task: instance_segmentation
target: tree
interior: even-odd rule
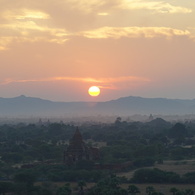
[[[149,186],[147,187],[146,188],[146,192],[148,195],[152,195],[153,192],[155,192],[155,190],[153,186]]]
[[[165,195],[163,193],[159,192],[155,192],[157,191],[151,193],[153,194],[150,195]]]
[[[184,195],[186,194],[182,191],[178,191],[177,193],[176,191],[176,195]]]
[[[71,195],[72,191],[70,187],[70,185],[71,184],[67,183],[63,186],[58,188],[58,191],[57,189],[56,195]]]
[[[171,128],[169,133],[170,137],[177,138],[183,138],[187,136],[187,130],[184,124],[178,123],[177,123]]]
[[[177,195],[176,194],[179,190],[177,188],[173,187],[170,189],[170,191],[173,195]]]
[[[79,192],[80,195],[84,195],[84,191],[83,187],[86,186],[86,182],[81,180],[81,181],[78,182]]]
[[[17,174],[14,176],[15,185],[15,189],[16,193],[20,195],[22,194],[26,195],[26,194],[30,195],[35,190],[34,185],[34,183],[36,180],[35,176],[31,173],[26,172],[22,172]]]
[[[189,183],[190,183],[194,184],[195,182],[195,172],[189,172],[185,174],[184,173],[183,180],[184,178],[184,182]]]
[[[132,195],[137,195],[135,194],[140,193],[140,191],[138,187],[134,185],[129,185],[128,188],[128,192]]]
[[[13,152],[15,153],[11,152],[5,153],[2,155],[2,160],[7,163],[18,163],[22,161],[23,160],[23,156],[21,155],[19,151],[17,152]]]
[[[119,189],[119,195],[128,195],[128,190],[124,189],[120,188],[122,189]]]
[[[14,181],[17,182],[22,183],[26,183],[27,185],[31,185],[32,186],[36,180],[35,176],[31,173],[26,172],[22,172],[17,174],[14,176]]]
[[[111,176],[99,181],[98,183],[89,190],[88,195],[127,195],[128,193],[128,191],[124,189],[122,189],[119,185],[119,180],[120,182],[119,178],[114,175]]]
[[[53,195],[52,191],[48,189],[42,188],[40,187],[38,194],[43,195]]]
[[[4,195],[8,192],[13,192],[13,183],[9,182],[0,182],[0,195]]]
[[[186,189],[184,192],[185,195],[193,195],[194,193],[194,191],[190,189]]]
[[[121,117],[117,117],[115,121],[115,125],[118,126],[121,124],[122,118]]]

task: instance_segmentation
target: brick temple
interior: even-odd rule
[[[82,136],[78,128],[77,128],[72,138],[73,139],[70,139],[69,145],[64,153],[64,163],[68,165],[75,164],[77,161],[86,160],[96,161],[99,160],[100,156],[99,153],[99,149],[97,148],[87,146],[87,145],[83,140]]]

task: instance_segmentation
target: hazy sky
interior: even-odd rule
[[[57,101],[104,101],[127,96],[158,97],[189,99],[195,98],[195,0],[41,0],[0,0],[0,97],[13,97],[23,95],[42,98]],[[88,88],[93,85],[99,86],[101,90],[101,96],[93,98],[88,95]]]

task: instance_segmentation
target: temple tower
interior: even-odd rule
[[[89,147],[87,146],[83,140],[82,136],[78,128],[77,128],[72,138],[69,143],[69,145],[67,149],[64,153],[64,163],[69,165],[74,164],[78,161],[83,160],[97,160],[99,157],[99,151],[97,148]]]

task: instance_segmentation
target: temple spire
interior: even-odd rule
[[[96,148],[91,147],[87,146],[87,145],[83,140],[82,136],[78,128],[79,127],[77,127],[75,132],[72,138],[69,143],[69,145],[64,153],[64,162],[69,165],[71,165],[75,163],[80,160],[98,160],[99,158],[99,150]]]
[[[77,126],[75,133],[72,138],[72,141],[81,142],[83,141],[82,136]]]

